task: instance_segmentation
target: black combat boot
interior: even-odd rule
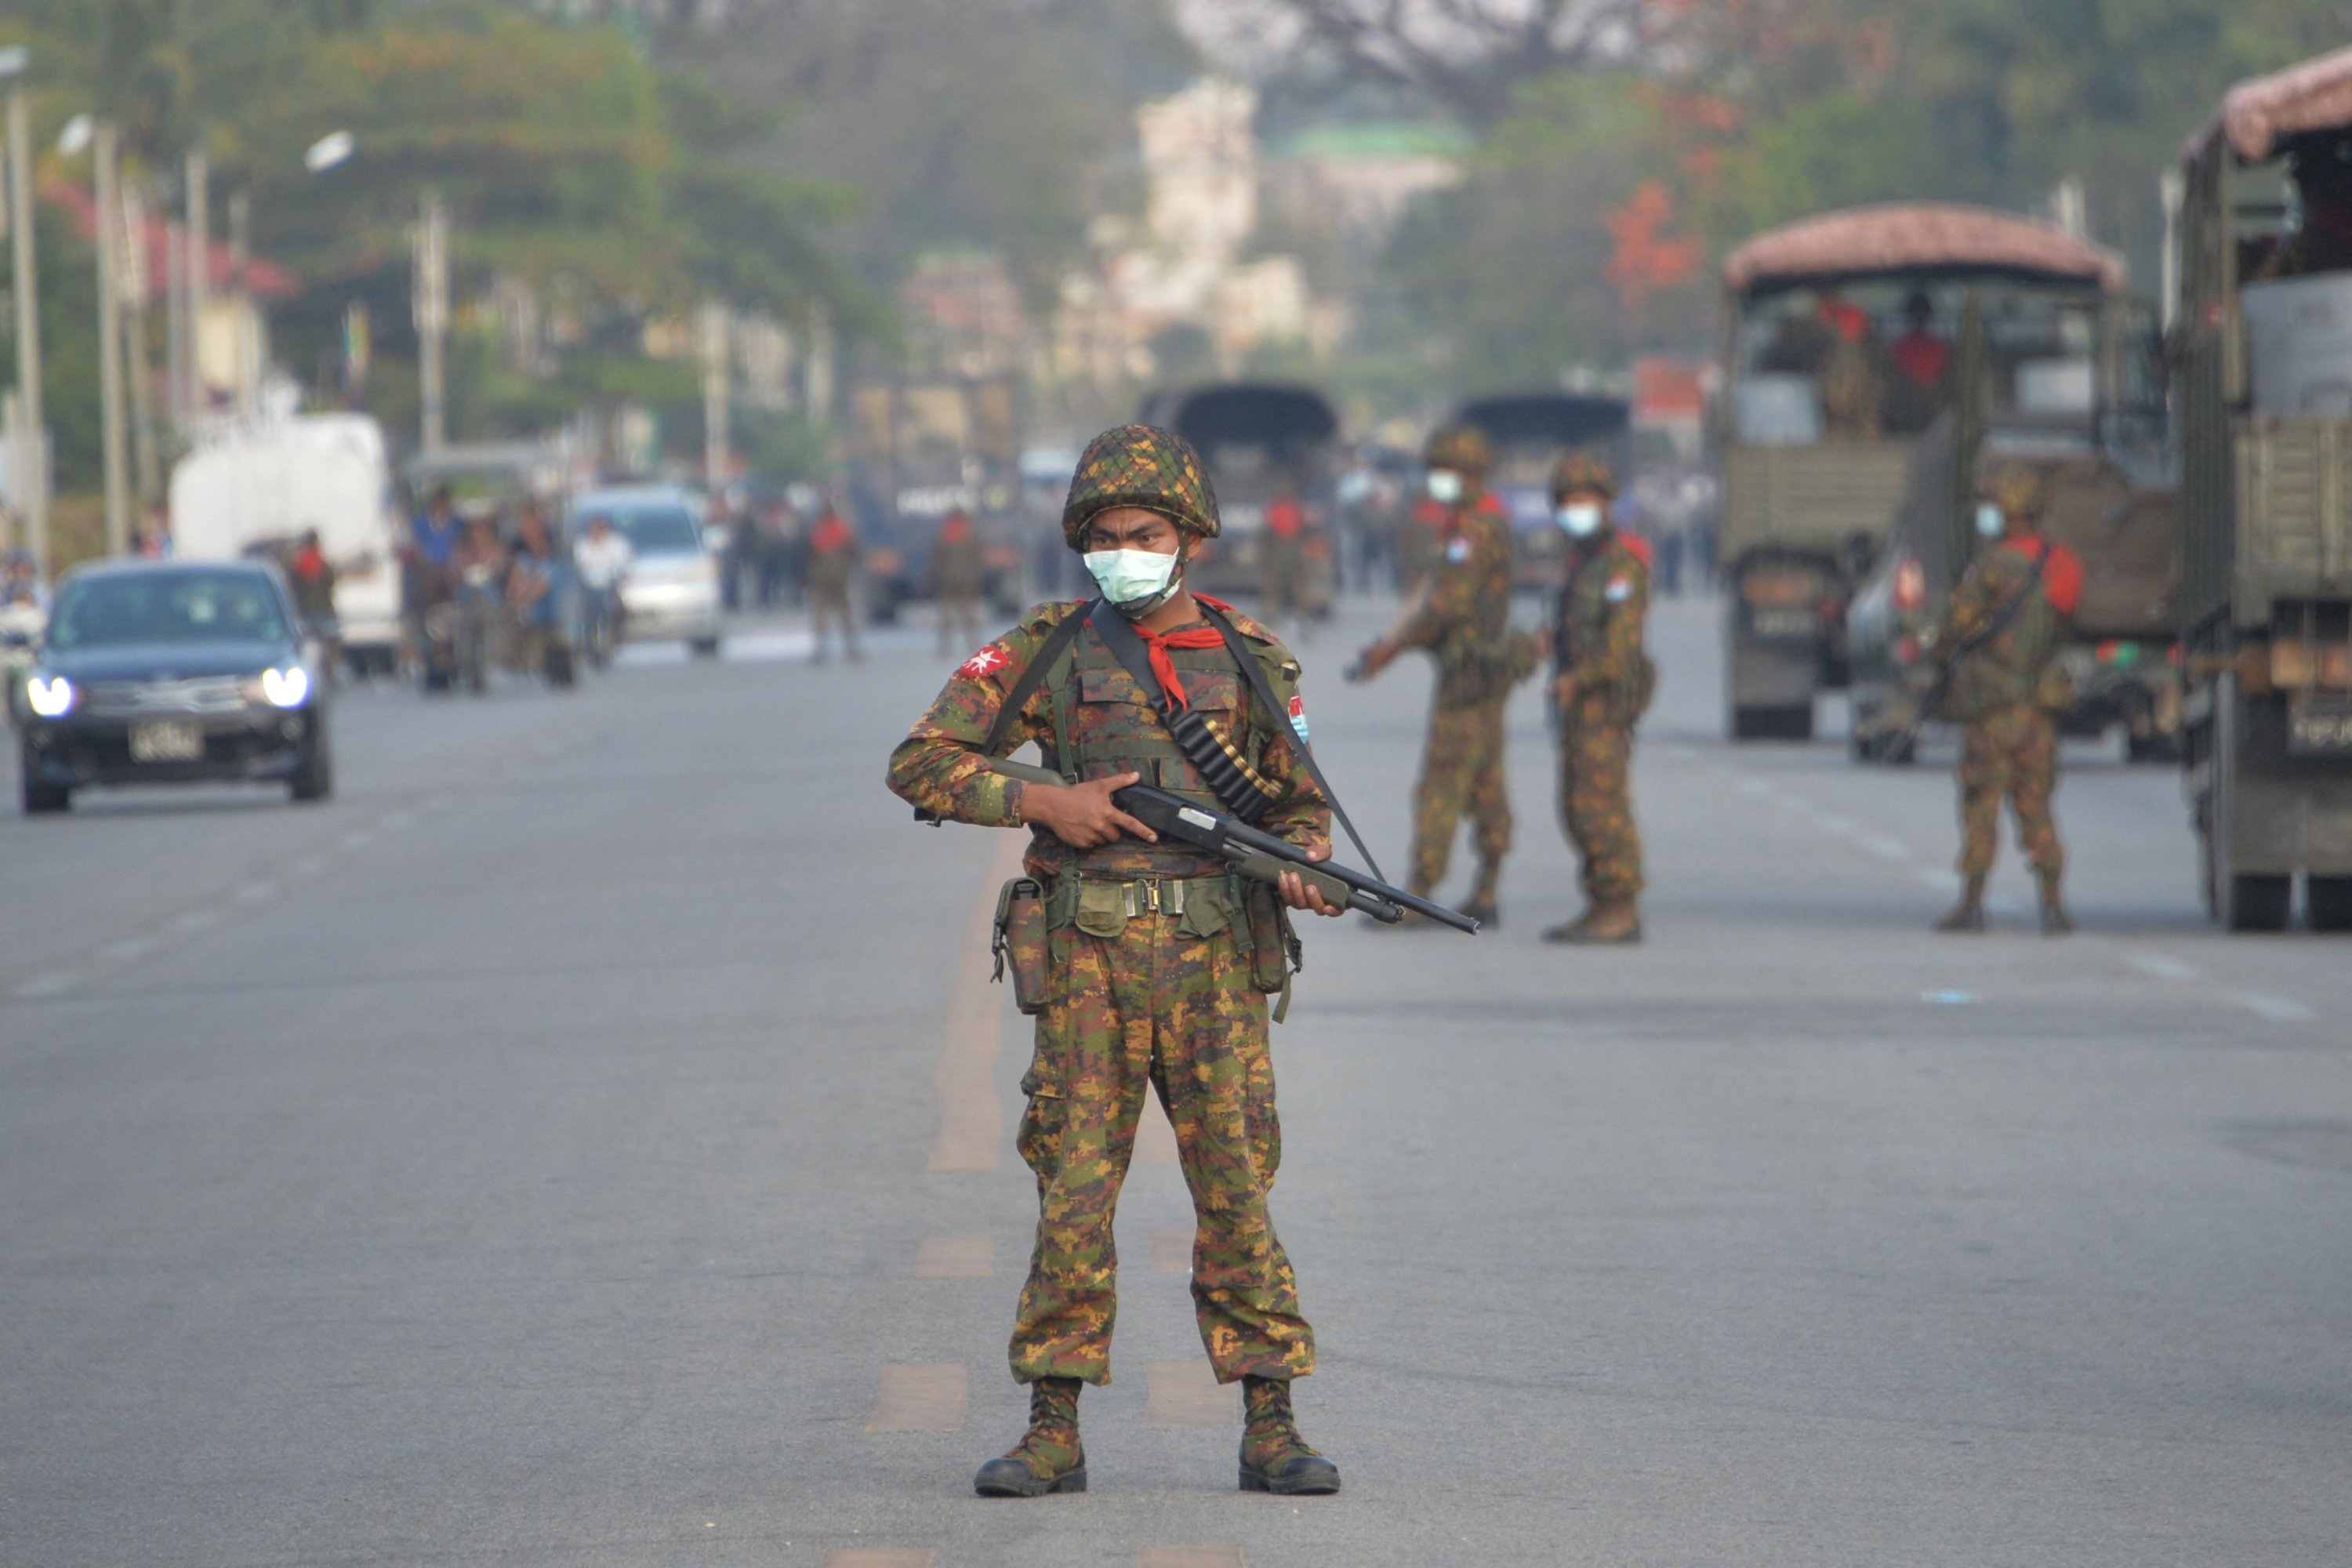
[[[2062,936],[2072,934],[2075,927],[2063,905],[2061,894],[2062,874],[2057,872],[2042,872],[2041,879],[2041,930],[2045,936]]]
[[[1960,900],[1936,923],[1934,931],[1946,933],[1980,933],[1986,929],[1982,903],[1986,878],[1981,874],[1972,874],[1967,878]]]
[[[1250,1376],[1243,1378],[1246,1422],[1240,1453],[1239,1486],[1242,1490],[1293,1496],[1333,1494],[1340,1489],[1340,1476],[1335,1464],[1307,1445],[1297,1429],[1292,1409],[1289,1379]]]
[[[1499,926],[1498,889],[1501,867],[1498,861],[1481,862],[1471,898],[1459,907],[1461,913],[1486,927]]]
[[[1088,1474],[1077,1426],[1077,1404],[1082,1384],[1079,1379],[1047,1377],[1032,1384],[1031,1423],[1022,1440],[1007,1454],[984,1463],[975,1477],[975,1491],[982,1497],[1034,1497],[1055,1493],[1086,1492]]]

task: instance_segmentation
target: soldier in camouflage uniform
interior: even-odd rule
[[[1410,890],[1427,898],[1445,874],[1458,825],[1466,814],[1473,825],[1479,863],[1475,887],[1462,912],[1488,924],[1497,921],[1500,866],[1511,845],[1513,823],[1505,782],[1505,710],[1512,687],[1533,672],[1538,658],[1532,639],[1508,626],[1515,550],[1509,521],[1483,486],[1490,458],[1486,441],[1475,428],[1457,426],[1433,434],[1425,454],[1431,500],[1442,513],[1434,554],[1397,628],[1362,651],[1358,678],[1369,679],[1407,649],[1426,648],[1436,658],[1438,679],[1417,792]]]
[[[1042,1215],[1009,1353],[1015,1380],[1032,1385],[1032,1425],[1021,1442],[975,1478],[982,1496],[1032,1496],[1087,1488],[1076,1408],[1083,1383],[1107,1383],[1116,1301],[1113,1214],[1148,1090],[1168,1112],[1198,1218],[1191,1287],[1202,1336],[1218,1379],[1244,1384],[1242,1488],[1288,1494],[1336,1492],[1339,1471],[1301,1439],[1290,1409],[1290,1382],[1314,1370],[1315,1344],[1267,1205],[1280,1155],[1265,994],[1286,989],[1293,940],[1283,908],[1337,914],[1291,873],[1279,891],[1241,879],[1222,858],[1154,837],[1112,804],[1112,791],[1142,778],[1213,806],[1218,799],[1175,744],[1145,689],[1088,623],[1087,604],[1045,604],[965,663],[891,759],[889,786],[916,805],[959,822],[1033,829],[1025,872],[1045,889],[1049,957],[1018,1146],[1037,1179]],[[1198,456],[1179,437],[1137,425],[1097,437],[1081,461],[1065,510],[1065,536],[1143,642],[1162,690],[1207,720],[1248,762],[1271,801],[1261,827],[1327,858],[1330,808],[1303,763],[1307,728],[1296,660],[1264,626],[1218,605],[1286,712],[1266,713],[1228,645],[1181,582],[1192,545],[1219,532],[1217,507]],[[1045,671],[1005,732],[1004,752],[1033,741],[1070,784],[1058,788],[997,776],[980,752],[1034,661]]]
[[[1646,706],[1654,677],[1643,641],[1651,575],[1645,560],[1617,531],[1609,515],[1616,487],[1608,465],[1596,455],[1577,452],[1562,459],[1551,479],[1555,516],[1570,542],[1550,634],[1554,669],[1552,698],[1559,751],[1559,808],[1562,823],[1580,858],[1580,884],[1589,906],[1578,920],[1545,931],[1545,941],[1571,943],[1632,943],[1642,937],[1636,900],[1643,888],[1640,837],[1632,815],[1629,772],[1635,724]]]
[[[2082,593],[2083,567],[2073,552],[2037,531],[2045,497],[2041,480],[2031,469],[2013,467],[1994,474],[1984,493],[1979,529],[1999,533],[1998,542],[1976,557],[1952,595],[1937,637],[1949,686],[1940,711],[1965,726],[1958,774],[1964,843],[1958,868],[1965,881],[1960,901],[1936,924],[1942,932],[1976,932],[1984,930],[1983,892],[1998,846],[2000,809],[2006,798],[2015,813],[2021,846],[2040,879],[2042,930],[2059,936],[2074,929],[2061,898],[2064,857],[2050,808],[2056,781],[2058,714],[2072,698],[2056,656]]]

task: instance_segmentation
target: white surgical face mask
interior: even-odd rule
[[[1998,539],[2004,533],[2006,525],[2005,517],[2000,506],[1987,500],[1979,504],[1975,513],[1975,525],[1979,534],[1986,539]]]
[[[1108,601],[1130,618],[1147,615],[1166,602],[1174,591],[1178,562],[1177,554],[1135,550],[1113,550],[1085,552],[1084,563]]]
[[[1572,537],[1580,539],[1589,538],[1600,532],[1604,520],[1603,508],[1591,503],[1575,503],[1560,506],[1556,512],[1556,519],[1559,527]]]
[[[1441,504],[1450,506],[1459,503],[1465,489],[1464,477],[1457,471],[1443,468],[1432,468],[1426,475],[1426,489],[1430,497]]]

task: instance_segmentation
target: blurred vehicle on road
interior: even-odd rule
[[[850,388],[848,504],[865,550],[860,565],[866,614],[876,622],[894,622],[902,604],[929,595],[934,576],[929,561],[942,526],[950,514],[964,513],[981,542],[987,602],[1000,614],[1014,615],[1025,605],[1021,402],[1017,382],[1011,376],[866,381]]]
[[[1954,399],[1916,444],[1893,536],[1846,615],[1853,708],[1850,747],[1856,761],[1910,762],[1921,705],[1939,662],[1932,640],[1951,591],[1976,554],[1994,543],[1975,527],[1981,480],[1992,468],[2029,470],[2040,479],[2046,501],[2040,530],[2084,563],[2084,588],[2059,656],[2074,694],[2059,719],[2063,733],[2086,739],[2121,726],[2134,761],[2177,757],[2183,689],[2177,658],[2178,487],[2167,437],[2160,336],[2149,306],[2086,289],[2009,297],[1997,315],[1966,303],[1954,365]]]
[[[1541,391],[1476,397],[1459,405],[1449,423],[1475,427],[1486,436],[1493,457],[1486,487],[1509,514],[1517,542],[1515,574],[1518,588],[1548,593],[1559,586],[1568,538],[1555,522],[1549,484],[1559,458],[1577,449],[1597,450],[1621,477],[1632,474],[1631,405],[1626,399],[1600,395]]]
[[[619,584],[620,639],[626,641],[683,640],[698,657],[717,657],[723,637],[719,559],[703,532],[704,502],[699,495],[680,486],[663,484],[633,484],[595,488],[579,492],[571,500],[571,531],[575,540],[603,519],[629,544],[630,561]]]
[[[1951,403],[1955,323],[1970,299],[1995,321],[2049,294],[2095,300],[2121,285],[2120,258],[2053,226],[1990,209],[1936,204],[1894,204],[1822,215],[1764,233],[1738,247],[1723,265],[1730,382],[1716,410],[1714,442],[1722,489],[1716,552],[1726,596],[1727,727],[1733,740],[1811,737],[1815,693],[1848,685],[1847,609],[1902,509],[1914,445]],[[2015,402],[2034,407],[2089,402],[2093,352],[2088,339],[2044,345],[2041,358],[2007,363]]]
[[[211,435],[175,465],[170,481],[173,548],[179,560],[224,561],[258,552],[286,562],[304,534],[314,530],[333,578],[333,626],[324,627],[356,673],[390,673],[398,660],[402,586],[396,561],[396,510],[383,432],[373,418],[353,413],[262,417]]]
[[[1274,383],[1223,383],[1156,393],[1143,405],[1139,420],[1180,434],[1201,453],[1217,498],[1222,522],[1221,537],[1198,549],[1187,581],[1213,594],[1256,596],[1268,580],[1269,552],[1278,547],[1268,511],[1287,499],[1298,507],[1297,546],[1306,562],[1301,600],[1310,614],[1328,614],[1337,590],[1337,563],[1332,537],[1337,478],[1345,455],[1339,444],[1339,422],[1332,405],[1312,387]]]
[[[89,786],[201,782],[283,782],[296,801],[317,800],[330,793],[331,775],[326,717],[326,680],[282,574],[266,562],[111,561],[76,568],[59,583],[50,620],[25,684],[26,712],[20,733],[23,808],[29,816],[66,810],[76,790]]]

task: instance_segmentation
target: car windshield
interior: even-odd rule
[[[585,510],[583,531],[598,518],[607,519],[627,539],[634,552],[640,555],[687,554],[699,552],[701,542],[694,521],[684,506],[668,502],[648,501],[621,505],[601,504]]]
[[[276,641],[290,636],[276,590],[267,578],[253,571],[171,571],[111,574],[68,583],[61,593],[47,631],[48,645],[62,649],[146,643]]]

